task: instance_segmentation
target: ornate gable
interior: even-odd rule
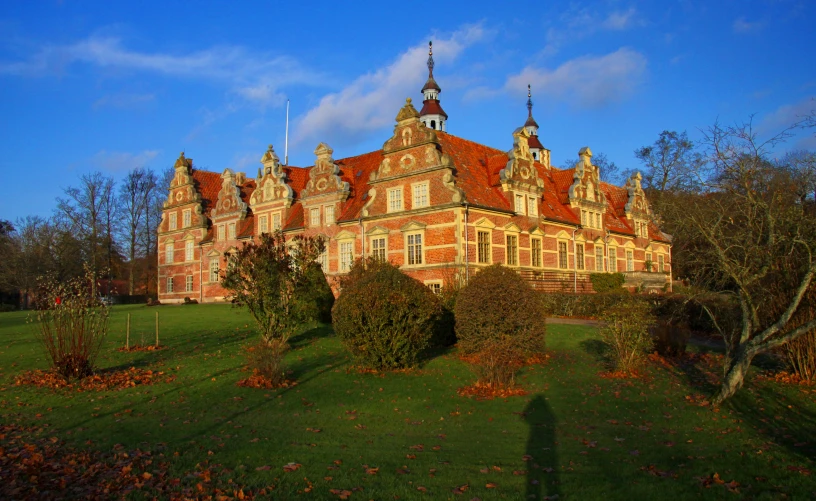
[[[579,152],[580,161],[576,164],[573,176],[573,182],[568,191],[569,200],[572,207],[583,205],[587,202],[592,206],[604,206],[606,203],[605,197],[600,187],[599,168],[591,163],[592,152],[589,147],[583,147]]]
[[[315,164],[309,171],[309,180],[305,187],[301,192],[301,199],[325,195],[333,195],[341,201],[345,201],[348,197],[350,193],[350,187],[348,182],[342,181],[339,175],[340,169],[338,165],[334,163],[332,156],[333,151],[327,144],[320,142],[314,152],[317,157]]]
[[[651,218],[651,213],[647,199],[641,185],[642,176],[638,171],[626,180],[625,187],[628,192],[628,200],[624,208],[625,213],[627,218],[632,219],[643,219],[647,220]]]
[[[263,171],[259,170],[259,174],[256,183],[257,187],[250,198],[250,205],[254,208],[259,205],[275,202],[283,202],[284,207],[290,207],[294,199],[294,192],[290,186],[286,183],[286,175],[281,165],[272,145],[269,145],[268,149],[264,154],[260,162],[263,166]]]
[[[499,173],[499,178],[504,191],[508,191],[512,189],[520,189],[537,193],[543,192],[543,180],[539,178],[537,169],[534,167],[535,160],[530,150],[529,141],[530,135],[524,127],[516,129],[513,133],[514,140],[513,149],[507,152],[508,160],[506,166]]]
[[[218,199],[211,213],[213,219],[236,215],[242,220],[246,215],[247,209],[247,205],[241,198],[238,183],[241,179],[231,169],[227,168],[221,175],[222,181],[222,187],[218,194]]]
[[[407,98],[406,103],[397,115],[394,133],[391,138],[384,143],[383,147],[384,159],[376,172],[371,175],[370,181],[376,181],[389,178],[398,177],[439,168],[452,168],[452,162],[449,156],[440,152],[438,136],[434,130],[425,126],[419,119],[419,114],[412,104],[411,99]]]
[[[186,158],[184,152],[182,152],[174,165],[175,175],[170,184],[168,198],[164,204],[165,208],[192,203],[198,204],[197,214],[201,215],[201,196],[195,188],[192,172],[193,163],[191,159]]]

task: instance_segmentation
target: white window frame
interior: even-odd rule
[[[588,227],[587,220],[587,211],[585,210],[581,210],[581,223],[584,227]]]
[[[325,245],[322,252],[317,256],[317,261],[321,266],[322,271],[327,274],[328,268],[329,262],[328,258],[329,246],[329,242],[325,240]]]
[[[608,256],[608,262],[607,266],[610,273],[617,273],[617,247],[609,247]]]
[[[424,239],[424,232],[414,232],[405,234],[405,253],[406,251],[405,262],[407,266],[416,266],[424,264],[424,249],[423,245]]]
[[[519,266],[518,253],[518,245],[519,239],[517,234],[505,234],[505,261],[507,266]]]
[[[378,260],[387,261],[387,237],[384,235],[376,235],[371,237],[370,238],[370,247],[371,251],[370,256]]]
[[[309,208],[309,221],[311,227],[316,227],[320,226],[320,207]]]
[[[516,214],[525,215],[525,198],[523,194],[515,193],[515,198],[514,206]]]
[[[173,212],[169,214],[169,230],[176,230],[177,228],[177,213]]]
[[[538,268],[541,268],[543,263],[542,258],[542,251],[543,251],[541,238],[531,238],[531,266]]]
[[[412,209],[416,209],[430,206],[429,182],[413,183],[412,186]]]
[[[338,245],[339,263],[339,272],[346,272],[350,271],[354,258],[354,240],[348,239],[350,240],[341,240]]]
[[[568,245],[566,241],[560,240],[557,243],[557,247],[558,269],[569,269],[569,259]]]
[[[185,261],[193,261],[194,257],[194,241],[191,239],[189,239],[185,241]]]
[[[277,231],[281,230],[282,226],[281,221],[281,214],[282,213],[279,212],[272,214],[272,231]]]
[[[220,264],[218,258],[214,257],[210,262],[209,271],[209,281],[212,283],[219,282],[220,278]]]
[[[174,291],[174,283],[173,278],[172,276],[168,276],[166,280],[166,292],[169,293],[173,293]]]
[[[603,247],[597,243],[595,246],[595,271],[600,272],[604,272],[604,254]]]
[[[236,223],[234,222],[230,222],[232,223],[228,223],[228,238],[231,239],[235,239],[236,237]]]
[[[627,249],[626,252],[626,266],[627,272],[630,272],[634,271],[634,254],[632,250]]]
[[[431,280],[429,281],[425,281],[424,283],[433,293],[437,295],[441,294],[443,286],[442,281],[438,280]]]
[[[165,244],[165,264],[172,264],[174,261],[174,257],[175,249],[173,241],[170,241]]]
[[[186,276],[185,285],[185,292],[192,292],[193,290],[193,277],[192,275],[188,275]]]
[[[392,188],[387,191],[387,212],[391,213],[394,212],[398,212],[404,210],[403,199],[403,187],[397,188]]]
[[[490,264],[492,261],[492,236],[491,231],[478,229],[476,233],[477,239],[476,238],[477,256],[477,263],[484,264]],[[483,243],[479,239],[482,235],[486,235],[487,242]],[[482,245],[486,245],[486,249],[484,249],[484,260],[482,255],[483,253]]]
[[[226,239],[225,234],[225,225],[223,224],[219,224],[217,228],[217,240],[219,241],[223,241]]]
[[[191,226],[191,209],[185,209],[183,212],[183,227],[187,228],[187,227]]]
[[[575,257],[577,270],[585,270],[585,248],[584,243],[577,243],[576,241],[575,247],[576,255]]]
[[[259,233],[261,234],[268,233],[268,216],[266,215],[261,215],[259,219]]]
[[[659,254],[658,257],[658,271],[662,273],[665,272],[665,258],[663,254]]]
[[[527,212],[528,216],[538,216],[538,201],[537,197],[531,196],[527,196]]]
[[[330,225],[335,223],[335,207],[332,205],[324,206],[324,217],[325,225]]]

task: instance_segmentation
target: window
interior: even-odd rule
[[[229,223],[228,228],[228,235],[229,239],[235,239],[236,235],[236,224],[234,223]]]
[[[514,235],[506,235],[506,264],[509,265],[514,265],[514,266],[518,264],[517,254],[518,242],[518,237]]]
[[[663,272],[665,272],[665,266],[664,257],[662,254],[658,256],[658,271],[662,273]]]
[[[524,214],[525,205],[524,200],[524,196],[520,194],[516,194],[515,197],[515,212],[519,214]]]
[[[173,277],[167,277],[166,284],[166,293],[170,293],[174,292],[174,286]]]
[[[437,282],[438,283],[428,283],[427,285],[434,294],[441,294],[442,286],[442,284]]]
[[[388,212],[392,212],[399,211],[403,210],[402,197],[402,188],[397,188],[388,190]]]
[[[527,207],[528,211],[527,212],[529,216],[536,216],[538,215],[537,206],[537,198],[533,197],[528,197],[527,200]]]
[[[320,225],[320,209],[318,208],[314,208],[310,209],[310,224],[312,227],[316,227]]]
[[[347,242],[340,242],[340,271],[345,272],[349,271],[352,265],[353,259],[353,241]]]
[[[259,232],[263,234],[268,232],[268,215],[264,215],[260,217],[259,222]]]
[[[209,280],[211,282],[218,282],[220,278],[219,276],[220,272],[219,263],[217,256],[210,261]]]
[[[645,261],[647,261],[651,262],[652,260],[652,254],[651,252],[647,252],[645,255]]]
[[[173,230],[177,229],[177,214],[172,212],[169,216],[169,230]]]
[[[277,213],[272,215],[272,230],[275,231],[279,231],[281,228],[281,217],[280,213]]]
[[[488,232],[479,231],[477,234],[477,245],[478,263],[489,263],[490,261],[491,244],[490,239],[490,233]]]
[[[634,271],[634,266],[633,251],[629,250],[626,250],[626,268],[628,272]]]
[[[371,255],[374,258],[382,261],[386,261],[386,240],[383,236],[378,238],[372,238],[371,242],[372,246],[372,250]]]
[[[187,275],[186,278],[185,291],[188,292],[192,292],[193,290],[193,276],[191,275]]]
[[[189,227],[191,224],[191,209],[187,209],[183,211],[183,227]]]
[[[168,264],[173,263],[174,259],[174,244],[171,242],[166,245],[165,263]]]
[[[422,264],[422,234],[412,234],[407,236],[407,262],[409,265]]]
[[[334,210],[334,206],[325,206],[324,209],[324,216],[325,224],[328,225],[334,224],[335,220]]]
[[[568,268],[568,264],[567,243],[565,242],[558,242],[558,250],[559,268],[565,269]]]
[[[218,225],[218,235],[217,240],[221,241],[225,240],[225,227],[222,223],[221,225]]]
[[[608,271],[613,273],[617,271],[617,253],[615,248],[609,248]]]
[[[531,250],[532,255],[531,257],[532,267],[541,267],[542,264],[541,259],[541,250],[542,252],[541,239],[532,239],[531,244],[532,249]]]
[[[604,265],[603,260],[604,262],[603,248],[599,244],[595,244],[595,271],[602,272],[604,271]]]
[[[328,269],[328,242],[324,247],[322,252],[318,255],[317,261],[320,265],[322,270],[327,273]]]
[[[581,213],[581,222],[582,226],[587,226],[587,212],[586,210],[582,210]]]
[[[576,244],[576,264],[578,270],[584,270],[585,267],[584,244]]]
[[[418,208],[425,207],[429,205],[428,198],[428,183],[421,183],[413,186],[413,203],[412,208]]]
[[[194,241],[192,240],[187,240],[185,243],[185,261],[192,261],[194,257]]]
[[[596,213],[595,215],[596,221],[596,228],[601,229],[602,227],[602,217],[600,213]]]

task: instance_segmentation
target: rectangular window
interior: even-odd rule
[[[320,225],[320,209],[318,208],[314,208],[310,209],[310,224],[312,227],[316,227]]]
[[[187,277],[186,275],[186,284],[185,291],[188,292],[192,292],[193,290],[193,277],[192,275],[188,275]]]
[[[219,273],[220,275],[219,262],[217,257],[210,260],[209,280],[211,283],[218,282],[220,278]]]
[[[322,252],[318,255],[317,262],[321,265],[321,269],[325,272],[329,271],[328,270],[328,242]]]
[[[600,272],[604,272],[604,266],[603,262],[604,260],[603,249],[600,245],[596,244],[595,249],[595,271]]]
[[[506,261],[507,265],[517,265],[518,261],[517,257],[518,237],[514,235],[506,235]]]
[[[595,215],[596,219],[596,225],[595,227],[599,229],[602,229],[602,217],[600,213],[596,213]]]
[[[568,264],[567,243],[565,242],[558,242],[558,248],[559,268],[564,269],[568,268]]]
[[[174,286],[173,277],[167,277],[166,284],[166,292],[170,293],[174,292]]]
[[[264,215],[260,217],[259,222],[259,233],[263,234],[268,232],[268,215]]]
[[[383,237],[379,238],[372,238],[371,242],[372,246],[372,257],[379,260],[384,261],[386,260],[386,239]]]
[[[281,213],[277,213],[272,215],[272,229],[273,231],[277,231],[281,230]]]
[[[169,230],[173,230],[177,229],[177,214],[172,212],[169,216]]]
[[[407,241],[408,263],[409,265],[422,264],[422,235],[420,234],[407,235]]]
[[[538,208],[537,202],[537,198],[535,197],[528,197],[527,202],[528,215],[531,216],[536,216],[538,215],[537,206]]]
[[[194,257],[194,241],[192,240],[187,240],[185,243],[185,261],[192,261]]]
[[[173,243],[169,243],[166,247],[165,262],[167,264],[173,263],[174,259],[174,245]]]
[[[351,268],[353,260],[353,241],[347,242],[340,242],[340,272],[348,272]]]
[[[478,263],[489,263],[490,261],[491,246],[490,237],[490,233],[486,232],[479,231],[477,234],[477,245]]]
[[[388,212],[394,212],[403,210],[402,197],[402,188],[397,188],[388,190]]]
[[[183,211],[183,225],[185,228],[190,226],[191,224],[191,209],[187,209]]]
[[[658,271],[662,273],[665,272],[665,266],[664,257],[662,254],[658,256]]]
[[[541,257],[542,248],[540,239],[532,239],[532,245],[531,254],[532,252],[531,261],[533,267],[541,267],[542,264]]]
[[[413,186],[413,204],[412,208],[418,208],[425,207],[429,205],[428,198],[428,183],[421,183]]]
[[[334,206],[325,206],[324,209],[324,214],[325,224],[328,225],[334,224],[335,220],[334,210]]]
[[[634,271],[634,266],[633,251],[627,249],[626,254],[626,263],[627,271],[632,272],[630,271]]]
[[[434,294],[441,294],[442,287],[442,283],[429,283],[427,285]]]
[[[617,254],[615,248],[609,248],[608,271],[613,273],[617,272]]]
[[[220,242],[221,241],[225,240],[225,227],[222,223],[221,225],[218,225],[218,234],[217,238]]]
[[[586,210],[582,210],[581,213],[581,224],[586,227],[588,223],[587,222],[587,212]]]
[[[584,270],[585,268],[584,244],[576,244],[576,264],[578,270]]]
[[[524,214],[525,205],[524,202],[524,196],[520,194],[516,194],[515,197],[515,212],[519,214]]]
[[[228,228],[228,235],[229,239],[235,239],[236,235],[236,224],[234,223],[229,223]]]

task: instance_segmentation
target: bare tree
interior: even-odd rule
[[[110,218],[105,216],[110,214],[110,202],[114,185],[113,179],[96,172],[81,176],[79,187],[70,187],[64,190],[66,198],[57,198],[57,215],[69,223],[73,232],[85,242],[84,249],[85,256],[93,277],[92,292],[96,295],[96,282],[101,263],[100,243],[104,242],[104,237],[110,224]],[[108,244],[108,262],[110,260],[112,241]]]
[[[157,232],[163,215],[163,205],[167,198],[170,183],[175,173],[171,167],[158,175],[152,171],[148,171],[145,178],[144,202],[145,206],[145,224],[142,229],[141,240],[145,254],[145,261],[144,280],[148,293],[157,292],[158,282],[157,270],[158,262],[158,243]]]
[[[796,150],[787,153],[778,163],[779,167],[789,171],[794,182],[794,188],[802,204],[809,200],[816,200],[816,153],[805,150]]]
[[[692,181],[695,168],[700,164],[701,157],[694,149],[694,144],[689,140],[685,131],[680,133],[673,131],[663,130],[654,144],[637,149],[634,154],[644,165],[643,182],[644,188],[653,190],[658,192],[673,191],[686,187]]]
[[[136,275],[137,257],[144,257],[140,236],[143,229],[147,224],[147,213],[148,193],[155,181],[153,173],[142,168],[138,168],[129,172],[119,188],[119,209],[122,233],[126,248],[125,250],[128,261],[128,294],[134,295]]]
[[[788,171],[767,160],[769,151],[790,136],[791,128],[765,141],[759,140],[750,122],[727,127],[716,124],[704,132],[705,162],[686,164],[701,184],[699,191],[680,191],[662,208],[675,225],[675,238],[695,243],[694,252],[688,255],[697,271],[697,277],[707,288],[734,297],[735,309],[706,307],[726,343],[722,385],[713,400],[718,403],[733,395],[742,385],[750,364],[755,357],[795,339],[816,327],[816,288],[813,281],[816,270],[816,214],[812,203],[803,204],[793,188],[795,182]]]
[[[602,181],[613,184],[621,184],[622,181],[621,176],[623,172],[614,161],[609,160],[606,154],[602,152],[592,154],[592,163],[599,168],[601,182]],[[563,163],[565,169],[570,169],[574,167],[579,163],[583,161],[579,159],[569,159]]]

